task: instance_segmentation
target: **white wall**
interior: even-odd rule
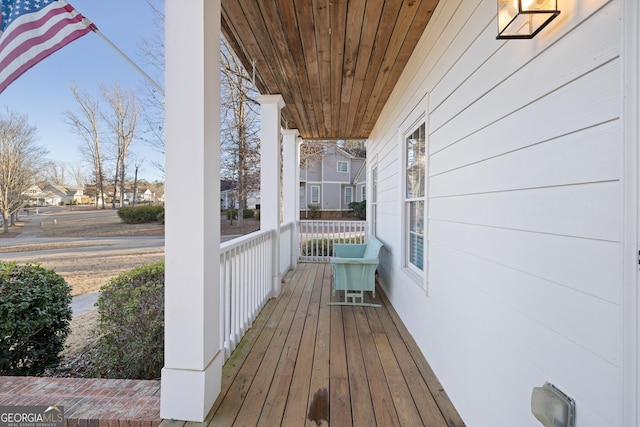
[[[577,427],[622,426],[623,362],[622,169],[620,23],[620,0],[568,0],[560,2],[561,15],[533,40],[496,41],[496,0],[441,0],[423,37],[369,139],[368,157],[377,158],[378,176],[378,237],[386,244],[381,263],[381,277],[389,297],[423,351],[468,426],[540,426],[529,410],[532,388],[550,380],[577,401]],[[413,280],[402,268],[401,157],[402,134],[423,115],[427,119],[428,155],[428,283]]]

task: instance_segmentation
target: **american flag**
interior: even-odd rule
[[[0,0],[0,94],[12,82],[22,74],[37,63],[59,49],[95,28],[93,24],[76,11],[66,0]]]

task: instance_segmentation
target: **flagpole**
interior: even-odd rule
[[[92,31],[96,34],[112,48],[126,61],[140,73],[164,98],[164,89],[157,83],[136,64],[114,44],[105,36],[99,31],[95,25],[91,23],[91,27]]]

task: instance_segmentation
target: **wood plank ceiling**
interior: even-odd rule
[[[255,83],[261,94],[282,94],[286,105],[281,112],[288,128],[297,128],[304,139],[364,139],[368,137],[381,111],[433,13],[439,0],[222,0],[222,30],[228,41],[251,75],[255,62]]]

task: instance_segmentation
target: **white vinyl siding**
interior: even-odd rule
[[[625,399],[624,282],[623,256],[624,192],[622,107],[621,20],[626,1],[610,0],[566,3],[569,9],[533,40],[496,41],[496,2],[440,0],[426,31],[368,139],[368,157],[377,156],[377,235],[384,244],[379,269],[380,282],[468,426],[504,427],[538,425],[530,410],[531,390],[549,380],[577,401],[579,427],[622,426],[626,404],[638,405]],[[403,155],[398,135],[409,116],[426,107],[427,130],[427,184],[425,202],[428,226],[425,270],[428,274],[428,294],[407,284],[407,270],[399,254],[407,251],[405,237],[408,218],[405,197]]]

